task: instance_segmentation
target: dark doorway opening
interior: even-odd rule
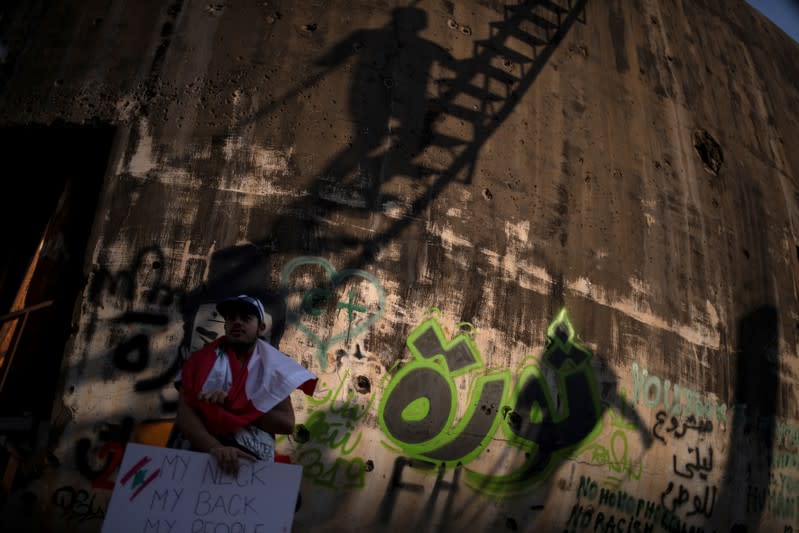
[[[0,128],[0,152],[2,156],[5,192],[0,195],[0,227],[3,233],[3,252],[0,256],[0,317],[15,313],[17,317],[0,323],[0,434],[19,432],[33,434],[40,423],[49,419],[53,406],[65,345],[73,329],[72,320],[76,302],[85,284],[84,265],[88,243],[116,129],[108,125],[90,126],[59,125],[55,126],[25,126]]]

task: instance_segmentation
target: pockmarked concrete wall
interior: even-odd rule
[[[19,3],[3,21],[5,49],[0,119],[3,125],[103,122],[118,128],[85,261],[87,280],[76,313],[77,330],[66,349],[52,442],[59,466],[51,466],[6,506],[19,520],[41,529],[98,531],[126,442],[161,442],[171,427],[177,397],[172,382],[184,355],[221,334],[213,303],[224,295],[253,292],[269,300],[279,326],[272,341],[321,377],[315,397],[292,396],[298,423],[295,433],[279,440],[279,449],[305,468],[295,530],[728,531],[791,531],[799,528],[799,413],[797,409],[797,208],[799,169],[799,46],[742,1],[558,0],[507,5],[492,1],[184,1]]]

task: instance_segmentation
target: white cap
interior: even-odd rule
[[[255,314],[261,323],[265,322],[265,313],[263,305],[259,299],[243,294],[237,296],[228,298],[218,303],[216,307],[217,311],[225,318],[234,310],[244,308]]]

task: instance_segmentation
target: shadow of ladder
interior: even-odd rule
[[[462,183],[470,183],[479,151],[488,139],[508,118],[521,98],[530,87],[573,23],[579,19],[587,0],[529,0],[503,7],[504,20],[490,23],[490,38],[474,43],[474,53],[468,68],[460,69],[455,77],[437,81],[444,89],[443,93],[431,102],[431,112],[439,128],[432,133],[429,144],[450,151],[455,157],[447,168],[438,172],[437,180],[447,184],[466,171]],[[451,117],[471,125],[472,140],[464,139],[461,134],[440,131],[447,121],[445,117]],[[467,108],[465,102],[478,102]]]
[[[421,165],[416,168],[420,174],[433,177],[423,193],[410,202],[406,215],[369,240],[373,243],[384,243],[398,237],[409,224],[463,172],[461,183],[470,184],[480,149],[511,114],[522,97],[530,87],[575,21],[586,22],[579,18],[588,0],[527,0],[503,7],[504,20],[490,23],[490,38],[475,43],[473,57],[465,62],[467,68],[458,68],[454,78],[438,80],[442,93],[428,102],[426,128],[429,133],[423,150],[434,146],[450,153],[452,160],[444,169],[435,169]],[[378,246],[365,246],[344,268],[360,268],[372,259]],[[473,134],[470,140],[463,137],[463,127],[456,127],[456,132],[446,132],[443,127],[459,121],[470,124]],[[508,63],[519,65],[520,72],[518,76],[502,68]],[[463,100],[479,101],[477,108],[465,106]],[[498,84],[500,92],[493,91]]]
[[[503,6],[503,21],[490,23],[491,31],[489,38],[474,43],[474,55],[467,63],[468,68],[459,68],[454,78],[438,80],[443,89],[442,94],[428,103],[427,122],[430,133],[424,148],[437,147],[449,152],[454,157],[446,168],[439,170],[426,167],[417,167],[420,172],[433,178],[423,193],[409,204],[406,215],[388,228],[373,236],[362,250],[345,268],[361,268],[370,258],[376,248],[374,244],[387,242],[395,238],[460,174],[465,171],[462,183],[470,184],[480,150],[493,133],[506,121],[576,20],[585,23],[580,17],[588,0],[528,0],[516,4]],[[473,132],[471,140],[463,138],[463,126],[456,127],[457,132],[447,132],[442,127],[458,121],[470,124]],[[521,72],[518,76],[502,68],[507,62],[518,65]],[[478,101],[477,108],[464,106],[463,100]],[[456,121],[446,121],[450,116]]]

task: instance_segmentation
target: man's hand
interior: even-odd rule
[[[197,398],[202,401],[206,401],[210,403],[222,405],[225,401],[227,397],[227,393],[223,391],[214,391],[212,392],[200,393]]]
[[[219,444],[214,446],[209,450],[209,454],[213,456],[221,470],[225,473],[235,477],[238,474],[240,457],[252,461],[257,460],[254,456],[236,447]]]

